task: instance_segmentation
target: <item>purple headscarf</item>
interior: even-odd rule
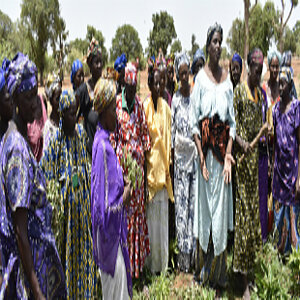
[[[233,53],[235,54],[232,56],[231,62],[234,62],[235,61],[239,63],[241,71],[242,71],[242,60],[241,56],[237,53]]]
[[[7,80],[7,84],[8,90],[11,96],[16,90],[19,93],[33,89],[37,84],[37,70],[36,66],[33,62],[29,60],[28,56],[20,52],[18,52],[9,65],[8,69]]]

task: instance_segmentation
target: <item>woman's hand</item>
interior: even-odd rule
[[[206,167],[206,164],[205,159],[203,154],[201,155],[200,156],[200,166],[202,173],[203,177],[205,180],[206,181],[210,180],[209,179],[209,173]]]
[[[235,161],[230,153],[226,153],[224,160],[224,168],[222,174],[224,176],[224,180],[225,184],[229,184],[231,181],[231,166],[235,164]]]
[[[252,148],[249,142],[245,141],[243,141],[242,145],[243,153],[246,155],[252,152]]]

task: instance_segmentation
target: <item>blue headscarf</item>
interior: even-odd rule
[[[2,68],[6,73],[8,70],[8,68],[11,62],[10,61],[10,60],[5,57],[3,60],[2,64]]]
[[[237,61],[238,62],[240,66],[240,70],[242,71],[242,60],[241,56],[237,53],[233,53],[235,54],[232,56],[231,62]]]
[[[73,86],[73,90],[75,90],[74,78],[76,74],[79,69],[83,68],[83,66],[82,62],[78,59],[77,59],[73,62],[71,72],[71,82]]]
[[[114,64],[114,68],[119,74],[123,68],[125,68],[127,61],[126,56],[123,52],[122,55],[118,57],[117,58]]]
[[[30,60],[29,60],[28,56],[20,52],[18,52],[9,65],[7,73],[7,87],[11,96],[16,90],[20,93],[30,90],[37,86],[37,69],[35,64]]]
[[[1,67],[0,70],[0,93],[5,84],[5,72]]]
[[[194,76],[194,72],[195,66],[196,64],[199,59],[203,59],[205,65],[205,55],[203,50],[201,49],[197,49],[197,50],[194,55],[193,58],[193,62],[191,68],[192,73]]]

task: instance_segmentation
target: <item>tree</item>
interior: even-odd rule
[[[105,41],[105,39],[101,31],[97,29],[90,25],[87,25],[87,30],[86,39],[89,46],[89,44],[93,37],[99,42],[99,47],[100,47],[102,52],[102,56],[103,64],[105,65],[108,61],[108,54],[107,50],[104,45]],[[87,52],[87,47],[86,50]]]
[[[14,25],[9,16],[4,13],[0,10],[0,41],[5,40],[7,40],[14,30]]]
[[[287,26],[286,25],[285,32],[283,39],[283,51],[291,50],[292,53],[296,53],[297,45],[295,33]]]
[[[168,47],[177,36],[175,28],[174,23],[173,17],[169,15],[166,11],[161,11],[158,15],[158,13],[152,15],[153,28],[150,32],[148,39],[148,44],[149,46],[147,50],[149,55],[157,55],[160,47],[162,50],[164,55],[166,55]]]
[[[171,53],[175,54],[180,52],[182,51],[182,47],[181,43],[179,39],[176,40],[172,43],[170,53]]]
[[[83,57],[86,53],[90,42],[85,39],[76,38],[76,39],[70,42],[69,45],[70,51],[72,50],[70,49],[75,49],[79,51],[81,56]],[[77,58],[79,58],[78,56]]]
[[[130,25],[126,24],[124,25],[119,27],[116,31],[115,36],[112,40],[112,46],[110,50],[110,60],[114,60],[123,53],[125,53],[127,60],[134,60],[138,57],[141,58],[143,54],[143,51],[141,43],[139,38],[138,33],[134,27]]]
[[[237,18],[233,21],[233,22],[226,41],[230,49],[231,53],[237,52],[238,53],[241,55],[243,54],[244,48],[244,38],[243,40],[244,34],[244,23],[241,19]]]
[[[194,58],[193,57],[194,55],[197,50],[198,49],[200,48],[198,43],[196,43],[196,38],[195,34],[192,34],[191,43],[192,45],[190,53],[190,57]]]

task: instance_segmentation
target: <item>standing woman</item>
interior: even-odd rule
[[[193,57],[193,60],[191,68],[191,72],[193,75],[193,85],[194,87],[196,77],[199,71],[204,67],[205,63],[205,55],[202,49],[197,49]]]
[[[70,78],[73,88],[74,93],[84,81],[84,73],[83,66],[82,62],[78,59],[76,59],[73,63],[72,65]]]
[[[233,230],[233,210],[231,176],[231,166],[234,161],[231,153],[233,140],[235,136],[235,123],[233,103],[233,92],[229,74],[219,64],[223,34],[222,27],[217,23],[209,28],[207,36],[206,47],[209,59],[204,68],[198,73],[192,95],[191,120],[192,133],[197,147],[199,157],[196,193],[194,224],[194,234],[199,240],[200,250],[200,283],[207,284],[217,289],[224,287],[226,283],[227,238],[228,230]]]
[[[13,119],[10,123],[7,131],[3,138],[0,150],[0,203],[1,207],[0,222],[0,237],[2,254],[3,282],[0,292],[1,299],[55,299],[65,299],[66,289],[64,276],[60,260],[56,249],[55,242],[51,229],[52,208],[46,198],[46,182],[42,171],[39,167],[31,150],[27,134],[27,123],[33,123],[38,100],[37,73],[36,66],[25,56],[19,52],[11,62],[8,71],[7,84],[8,90],[14,102],[15,108]]]
[[[236,169],[236,204],[235,225],[234,252],[233,267],[235,272],[239,272],[242,276],[244,287],[244,297],[249,300],[250,294],[248,282],[248,274],[253,269],[255,257],[262,245],[260,216],[261,212],[261,207],[266,207],[267,203],[263,206],[261,206],[259,193],[261,188],[259,181],[259,166],[260,146],[256,145],[252,151],[241,162],[237,162]],[[234,103],[237,131],[237,142],[244,151],[249,148],[249,144],[257,135],[265,122],[263,109],[265,101],[260,84],[261,75],[263,66],[263,55],[260,49],[255,48],[248,54],[247,61],[249,68],[247,81],[245,81],[236,87],[234,94]],[[242,152],[237,152],[237,159],[241,156]],[[267,189],[267,184],[262,188]]]
[[[189,78],[189,69],[190,63],[187,55],[184,52],[176,57],[175,62],[176,74],[178,73],[180,84],[180,88],[173,97],[172,102],[172,137],[171,141],[172,153],[172,160],[174,163],[174,189],[175,211],[176,234],[179,252],[177,260],[179,269],[187,273],[191,268],[191,262],[193,246],[193,227],[195,192],[195,179],[194,164],[196,153],[196,148],[192,138],[189,121],[189,117],[191,106]]]
[[[132,276],[138,278],[143,269],[145,258],[150,254],[150,249],[147,224],[146,219],[144,193],[144,182],[145,176],[144,172],[145,152],[150,150],[150,138],[148,128],[142,103],[136,92],[137,76],[137,68],[131,63],[127,63],[125,70],[125,86],[122,91],[122,93],[118,95],[116,107],[117,119],[115,134],[111,138],[113,147],[115,150],[120,164],[123,170],[124,175],[127,176],[129,171],[122,162],[125,155],[124,151],[128,151],[132,157],[137,163],[142,172],[142,181],[138,188],[138,178],[136,178],[136,184],[137,188],[133,191],[129,206],[127,211],[128,223],[128,245]]]
[[[168,230],[169,226],[168,217],[168,197],[174,202],[171,179],[169,170],[171,163],[171,111],[166,101],[160,96],[161,70],[154,65],[148,65],[148,83],[151,94],[144,102],[145,113],[150,135],[151,145],[151,149],[146,154],[146,167],[148,196],[148,204],[146,208],[147,222],[149,231],[150,245],[150,254],[147,259],[149,263],[150,269],[153,273],[161,272],[166,270],[168,265],[168,255],[169,247]]]
[[[173,96],[176,91],[175,92],[176,87],[176,83],[174,79],[174,56],[172,53],[171,55],[167,60],[167,79],[166,88],[169,93],[171,97],[172,99],[173,97]]]
[[[291,253],[292,247],[299,250],[300,244],[299,206],[300,194],[300,167],[299,163],[300,151],[300,102],[291,95],[292,85],[292,75],[289,67],[282,67],[279,74],[279,82],[280,102],[276,102],[273,112],[275,155],[273,181],[274,214],[275,220],[275,242],[279,252],[282,254]]]
[[[96,271],[92,253],[93,245],[91,233],[90,190],[90,179],[87,165],[88,159],[85,142],[85,132],[80,124],[76,124],[76,115],[78,104],[72,91],[63,91],[60,97],[59,104],[59,110],[60,116],[59,127],[45,152],[41,161],[41,165],[45,173],[48,183],[52,180],[58,181],[60,187],[61,205],[58,209],[63,216],[61,227],[56,229],[59,231],[58,240],[60,255],[65,272],[68,294],[68,298],[73,299],[88,299],[96,296]]]
[[[129,204],[132,192],[130,184],[124,185],[122,169],[109,139],[110,133],[114,132],[116,125],[116,90],[114,81],[100,78],[96,85],[95,90],[94,109],[98,112],[99,120],[93,146],[92,160],[91,187],[91,213],[92,219],[93,251],[95,262],[100,269],[103,299],[127,299],[132,297],[132,283],[130,273],[130,264],[127,246],[127,222],[125,206]]]

